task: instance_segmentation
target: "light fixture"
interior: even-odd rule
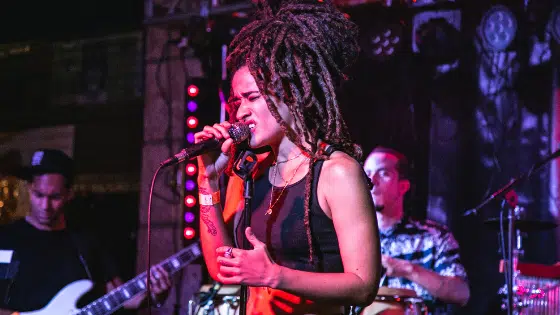
[[[187,142],[191,144],[195,142],[195,137],[193,132],[188,132],[186,136]]]
[[[195,85],[190,85],[187,87],[187,91],[188,95],[192,97],[196,97],[197,96],[199,92],[199,88]]]
[[[184,202],[187,207],[192,207],[196,204],[196,200],[193,195],[188,195],[187,197],[186,195]]]
[[[187,164],[185,168],[187,175],[192,176],[196,174],[197,170],[196,166],[193,164]]]
[[[191,112],[195,112],[197,110],[198,106],[196,102],[191,100],[189,101],[188,101],[187,105],[187,109]]]
[[[186,227],[184,230],[184,238],[190,240],[194,238],[196,234],[195,230],[191,227]]]
[[[552,12],[547,27],[548,32],[550,33],[552,37],[556,42],[558,44],[560,44],[560,6],[557,6]]]
[[[479,34],[484,49],[488,51],[501,52],[505,51],[513,41],[516,35],[517,29],[517,21],[515,16],[510,9],[503,5],[495,5],[488,10],[483,16],[479,27]]]
[[[186,123],[189,128],[193,129],[197,127],[198,123],[198,119],[196,117],[192,116],[191,116],[187,118]]]
[[[185,222],[189,223],[193,223],[195,219],[195,216],[193,212],[185,212],[184,218]]]
[[[365,53],[372,58],[380,61],[389,59],[398,54],[402,46],[403,38],[402,40],[403,33],[402,26],[396,23],[388,24],[381,23],[376,26],[365,30],[363,37],[361,39],[362,45],[361,45]]]
[[[196,187],[196,183],[191,179],[187,179],[185,183],[185,187],[187,191],[191,191],[195,189]]]

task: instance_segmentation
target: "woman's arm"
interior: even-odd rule
[[[211,206],[205,205],[200,205],[200,230],[201,246],[204,258],[210,275],[213,279],[217,279],[218,270],[216,249],[223,246],[228,246],[232,247],[233,243],[231,239],[228,235],[226,226],[224,222],[222,207],[220,203]],[[219,191],[219,186],[218,181],[203,180],[199,182],[199,193],[209,195]],[[226,194],[227,198],[224,206],[227,210],[234,206],[232,202],[236,193],[234,176],[228,183]]]
[[[369,305],[375,297],[379,283],[380,257],[380,247],[376,219],[371,198],[361,166],[354,160],[342,153],[335,153],[330,160],[325,162],[318,184],[318,195],[321,206],[328,216],[332,217],[338,238],[340,251],[344,268],[343,273],[320,273],[299,271],[277,265],[270,259],[265,244],[256,239],[249,227],[246,232],[247,237],[255,249],[246,251],[238,249],[233,249],[233,258],[223,257],[227,247],[218,248],[218,262],[220,266],[218,280],[224,283],[241,283],[254,286],[265,286],[282,290],[311,299],[344,304],[358,304]]]
[[[369,304],[375,297],[379,283],[380,259],[380,248],[376,218],[370,193],[361,167],[358,162],[341,152],[334,152],[330,159],[324,162],[318,185],[318,194],[319,202],[323,210],[332,218],[339,242],[340,253],[344,267],[344,274],[330,275],[315,274],[304,281],[297,281],[299,275],[282,269],[281,281],[278,286],[288,290],[295,289],[307,295],[315,295],[314,289],[319,289],[315,292],[327,299],[336,298],[350,300],[358,304]]]
[[[200,226],[203,255],[210,275],[213,279],[217,280],[218,267],[216,249],[223,246],[233,247],[233,230],[235,214],[239,211],[243,211],[243,206],[244,202],[243,195],[243,179],[235,175],[229,178],[225,196],[225,199],[223,212],[220,203],[213,206],[200,206]],[[272,164],[272,156],[268,152],[257,154],[258,166],[255,172],[255,178],[263,175],[266,168]],[[199,193],[210,194],[218,190],[217,184],[207,179],[203,178],[199,182]]]

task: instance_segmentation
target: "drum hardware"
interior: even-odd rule
[[[477,214],[483,208],[491,202],[495,200],[502,200],[502,208],[501,217],[498,223],[504,251],[508,249],[504,258],[506,262],[504,270],[506,281],[506,307],[508,315],[519,314],[520,310],[518,303],[514,303],[514,292],[513,288],[516,276],[514,267],[517,263],[518,253],[520,252],[514,250],[515,245],[514,242],[516,231],[521,229],[516,227],[516,219],[515,209],[518,205],[518,199],[513,189],[518,184],[526,180],[553,160],[560,156],[560,148],[539,161],[532,165],[530,169],[516,177],[511,179],[508,183],[501,187],[496,191],[475,207],[466,211],[463,215]],[[506,218],[506,224],[502,218],[505,214]],[[507,230],[504,226],[507,225]]]
[[[523,235],[522,231],[527,232],[547,230],[557,226],[554,222],[533,221],[524,219],[526,209],[518,206],[514,208],[515,222],[515,236],[516,234],[515,247],[511,253],[513,263],[512,284],[512,308],[513,314],[537,314],[536,306],[547,311],[541,314],[549,314],[548,311],[555,315],[558,310],[548,301],[552,300],[556,301],[559,298],[554,296],[557,292],[558,284],[552,284],[534,280],[528,281],[522,274],[521,270],[528,270],[529,275],[533,270],[541,270],[534,279],[547,280],[546,277],[552,278],[557,276],[558,271],[554,272],[553,267],[548,267],[543,275],[543,270],[545,266],[540,265],[519,263],[519,258],[523,257],[524,253],[522,241]],[[507,284],[498,290],[498,294],[504,296],[501,307],[503,311],[508,309],[508,290]],[[496,223],[506,226],[507,222],[500,222],[494,219],[492,220],[486,220],[485,223],[490,222],[490,226],[496,227]],[[500,261],[500,272],[504,272],[508,262]],[[552,310],[549,310],[549,305]]]
[[[414,290],[396,288],[380,287],[378,293],[374,302],[359,312],[359,314],[366,315],[371,315],[384,314],[384,312],[398,313],[404,315],[428,315],[428,307],[420,297],[419,298]]]
[[[517,314],[545,315],[560,314],[560,265],[546,265],[527,263],[518,263],[516,266],[516,276],[514,286],[514,303]],[[499,294],[504,295],[508,294],[504,286],[499,290]],[[500,265],[500,271],[503,272],[503,261]],[[503,303],[502,307],[503,309],[507,306]]]
[[[556,279],[533,277],[528,277],[521,274],[517,279],[517,287],[528,288],[533,292],[533,296],[529,293],[527,298],[520,300],[524,307],[523,314],[540,315],[560,314],[560,281]]]
[[[198,312],[197,310],[195,314],[206,315],[214,314],[214,301],[212,300],[210,300],[203,304],[200,304],[198,308]]]
[[[239,297],[237,296],[226,296],[221,300],[231,308],[233,309],[237,309],[239,306]]]
[[[198,305],[198,310],[194,311],[196,315],[239,315],[240,298],[237,296],[225,296],[220,299],[210,300],[202,305]]]
[[[189,306],[187,315],[238,315],[240,310],[240,298],[239,296],[240,286],[232,285],[222,285],[215,282],[211,285],[203,285],[188,303]]]
[[[525,215],[525,209],[517,205],[517,196],[513,190],[508,193],[510,196],[510,201],[502,203],[503,211],[508,210],[508,216],[506,220],[502,218],[487,220],[484,222],[497,222],[500,233],[500,237],[504,240],[506,235],[508,236],[507,243],[502,241],[501,249],[506,260],[502,262],[501,267],[506,275],[506,284],[499,290],[498,294],[504,295],[503,302],[501,306],[502,310],[506,311],[514,315],[519,315],[528,304],[524,302],[528,296],[526,294],[534,290],[527,290],[516,285],[519,273],[517,269],[519,258],[524,255],[522,240],[522,231],[518,226],[518,222],[531,222],[524,219]],[[511,200],[511,196],[514,196],[514,201]],[[503,230],[508,229],[507,234]],[[513,240],[513,234],[515,234],[515,240]]]
[[[534,220],[520,219],[516,219],[515,224],[516,229],[521,232],[528,232],[543,231],[553,229],[557,227],[557,223],[549,221]],[[489,227],[493,230],[498,231],[500,230],[500,218],[492,218],[484,221],[484,224]],[[502,224],[506,230],[508,222],[505,219]]]
[[[524,255],[524,251],[522,243],[523,237],[527,232],[543,231],[552,229],[558,226],[555,222],[535,220],[529,220],[525,218],[526,212],[524,207],[518,206],[514,208],[515,222],[515,233],[516,237],[515,246],[513,250],[513,264],[514,268],[513,275],[513,286],[512,290],[514,293],[514,307],[517,313],[521,312],[525,308],[533,304],[534,300],[543,299],[547,290],[533,286],[530,288],[519,285],[517,280],[519,275],[518,265],[520,260]],[[484,224],[495,230],[499,231],[507,228],[508,220],[501,220],[498,218],[484,220]],[[507,287],[505,286],[499,289],[498,293],[507,297]],[[507,310],[507,300],[502,305],[502,310]],[[502,261],[499,269],[503,272],[504,262]]]
[[[533,305],[537,304],[541,301],[546,302],[546,291],[533,285],[534,286],[529,287],[525,287],[521,285],[514,285],[513,290],[514,294],[514,308],[518,314],[522,314],[523,310]],[[505,286],[500,289],[498,293],[505,296],[507,293],[507,289]],[[506,301],[504,301],[501,306],[502,311],[507,309]]]

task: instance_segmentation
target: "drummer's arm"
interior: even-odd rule
[[[463,306],[467,303],[470,295],[469,287],[466,281],[457,276],[444,276],[430,270],[424,268],[418,265],[414,265],[408,278],[413,282],[417,283],[428,291],[433,296],[447,303],[455,303]]]
[[[437,241],[438,245],[438,249],[436,253],[436,260],[434,264],[434,271],[415,265],[411,269],[410,280],[417,283],[426,289],[431,295],[447,303],[455,303],[461,305],[465,305],[468,301],[470,294],[468,283],[466,281],[466,272],[459,259],[459,249],[458,244],[451,233],[444,233]]]

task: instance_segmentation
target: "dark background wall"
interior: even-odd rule
[[[366,153],[377,145],[391,146],[407,154],[413,165],[414,184],[408,203],[410,213],[448,224],[461,245],[463,261],[468,270],[472,289],[472,298],[464,314],[483,314],[500,303],[496,291],[503,281],[498,271],[499,254],[497,233],[483,224],[484,220],[499,215],[500,203],[490,204],[476,216],[462,216],[465,211],[475,206],[491,193],[547,155],[558,142],[552,135],[558,127],[554,94],[558,89],[559,42],[545,32],[550,12],[560,2],[551,0],[502,2],[514,13],[517,23],[516,39],[503,51],[493,52],[485,48],[478,34],[481,19],[490,7],[500,1],[479,1],[442,2],[432,6],[401,7],[365,6],[344,9],[361,27],[363,53],[340,94],[351,131]],[[144,123],[144,61],[142,57],[139,77],[129,76],[132,85],[116,87],[107,77],[116,72],[111,66],[107,42],[87,46],[87,60],[75,74],[79,84],[74,88],[86,91],[86,100],[53,104],[53,93],[69,88],[58,71],[65,68],[52,66],[57,53],[51,44],[132,31],[140,32],[140,51],[144,48],[143,3],[138,1],[105,1],[9,2],[2,5],[0,24],[0,44],[30,42],[31,52],[0,58],[0,132],[24,130],[41,126],[76,125],[75,152],[79,172],[85,180],[102,186],[116,178],[129,185],[126,191],[109,192],[105,187],[96,190],[91,186],[81,193],[76,201],[76,221],[99,229],[129,276],[135,274],[136,233],[138,229],[139,185],[141,176]],[[247,20],[231,18],[230,13],[193,23],[187,19],[168,27],[176,33],[198,39],[196,48],[203,56],[206,75],[220,78],[219,47],[230,42],[232,29],[237,29]],[[516,189],[520,202],[532,219],[555,220],[558,187],[552,186],[547,168]],[[529,233],[525,240],[525,261],[548,264],[558,261],[556,231]],[[424,29],[425,37],[417,36],[415,19],[422,14],[445,10],[458,11],[460,16],[453,28]],[[398,25],[393,31],[400,35],[400,45],[392,56],[379,57],[373,54],[372,37],[387,25]],[[155,100],[149,109],[161,114],[166,109]],[[160,50],[141,54],[157,63]],[[103,90],[112,90],[116,98],[104,98]],[[124,48],[119,60],[131,59]],[[130,69],[137,69],[133,63],[125,65]],[[184,26],[198,24],[196,30]],[[120,47],[131,47],[130,41]],[[166,139],[159,139],[162,148]],[[165,34],[166,26],[159,30]]]

